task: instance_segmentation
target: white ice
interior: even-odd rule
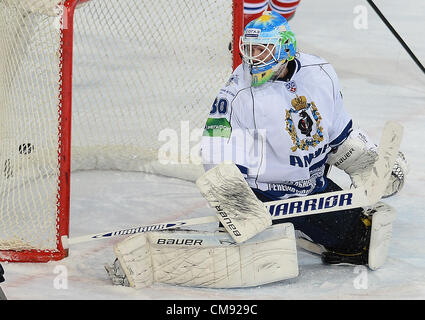
[[[302,0],[296,14],[290,23],[297,36],[299,50],[324,57],[333,64],[340,78],[346,108],[356,122],[378,143],[384,123],[388,120],[398,120],[405,128],[402,148],[411,166],[405,187],[400,194],[384,201],[396,208],[398,214],[393,226],[393,237],[387,262],[381,269],[374,272],[361,267],[323,265],[318,257],[300,249],[298,253],[300,273],[297,278],[257,287],[241,289],[210,289],[181,287],[159,284],[140,290],[112,285],[105,272],[104,264],[114,261],[112,246],[119,238],[75,245],[71,248],[69,257],[61,261],[42,264],[27,263],[23,264],[4,263],[6,283],[0,284],[8,299],[170,299],[174,300],[199,299],[425,299],[425,200],[424,193],[425,181],[423,137],[425,126],[425,77],[366,1]],[[88,171],[75,173],[72,177],[70,237],[72,237],[139,225],[210,215],[211,211],[193,183],[185,181],[140,173]],[[375,0],[377,5],[421,61],[425,64],[425,2],[421,0],[400,1],[394,0]],[[346,176],[333,172],[334,178],[344,186],[347,182]],[[362,10],[367,10],[367,21],[360,17]]]

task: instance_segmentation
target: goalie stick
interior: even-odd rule
[[[362,187],[346,190],[312,195],[304,197],[292,198],[284,200],[280,200],[264,203],[273,220],[277,220],[334,211],[337,211],[360,207],[366,207],[374,204],[380,200],[384,192],[390,176],[392,168],[400,146],[403,130],[401,125],[393,121],[389,121],[385,124],[378,150],[379,158],[372,168],[371,175]],[[95,240],[152,231],[158,231],[208,223],[219,222],[218,216],[208,216],[204,217],[139,226],[72,238],[65,236],[62,237],[62,246],[69,249],[69,245]]]

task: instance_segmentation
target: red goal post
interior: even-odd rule
[[[151,7],[145,0],[69,0],[64,2],[52,0],[0,0],[0,163],[1,167],[0,188],[0,261],[27,262],[44,262],[63,259],[69,254],[62,246],[60,238],[69,234],[70,187],[71,171],[82,169],[98,169],[99,159],[92,160],[104,149],[112,155],[120,154],[129,147],[128,158],[100,164],[100,168],[113,169],[126,170],[137,168],[144,171],[144,163],[153,159],[158,146],[144,146],[158,134],[150,128],[146,131],[153,134],[140,141],[133,141],[126,131],[131,131],[132,125],[126,123],[141,114],[147,121],[137,125],[143,127],[155,122],[158,130],[169,125],[162,123],[164,117],[159,112],[172,112],[166,107],[173,103],[184,108],[178,114],[197,112],[196,125],[200,125],[214,98],[213,92],[220,87],[232,69],[241,63],[237,44],[243,31],[243,0],[188,0],[172,2],[175,6],[182,4],[182,8],[161,8],[154,10],[152,6],[165,5],[168,1],[154,0]],[[180,59],[189,48],[180,49],[175,37],[201,28],[201,33],[191,35],[183,40],[192,46],[207,42],[199,36],[225,38],[230,31],[233,52],[229,52],[229,42],[212,42],[214,47],[200,48],[204,56],[190,57],[184,63],[194,61],[197,65],[178,66],[176,72],[172,70],[177,62],[172,59],[173,55]],[[155,83],[172,83],[182,87],[180,92],[174,90],[162,105],[153,100],[162,100],[164,93],[155,87],[145,87],[148,77],[160,73]],[[210,70],[219,70],[225,55],[231,55],[228,69],[207,84],[212,91],[197,86],[207,82],[213,76],[204,70],[193,70],[201,62],[214,64]],[[90,119],[90,111],[97,116],[105,114],[111,117],[111,122],[123,129],[114,133],[112,139],[105,142],[98,140],[111,125],[107,121],[98,128],[91,127],[102,121],[97,118]],[[112,99],[121,91],[123,95],[122,100],[130,100],[129,96],[139,94],[134,101],[149,100],[144,106],[126,110],[126,101],[119,105]],[[154,60],[152,69],[139,72],[139,57],[146,61]],[[189,87],[207,98],[208,103],[197,97],[186,97]],[[132,159],[149,152],[153,153],[140,161],[143,165],[131,163]],[[146,46],[163,45],[151,52],[145,51],[146,38],[153,41]],[[102,29],[107,23],[109,29],[97,38],[92,35]],[[231,10],[230,14],[214,15],[215,10]],[[165,62],[155,63],[161,54],[166,54]],[[119,112],[105,105],[107,100],[114,107],[120,108]],[[83,60],[94,51],[95,60]],[[96,60],[103,60],[104,66],[95,66]],[[170,63],[162,67],[165,71],[154,69],[164,63]],[[226,28],[220,29],[229,19],[231,24]],[[96,78],[104,70],[111,73]],[[130,16],[141,14],[148,10],[147,16]],[[189,76],[184,73],[191,68],[193,73]],[[123,114],[132,116],[120,121]],[[86,120],[88,124],[79,124],[80,119]],[[155,38],[149,38],[149,33],[155,33]],[[82,141],[74,147],[74,140]],[[188,87],[183,87],[185,82],[191,82]],[[99,156],[102,161],[110,156]],[[174,113],[169,119],[178,119]],[[224,4],[223,9],[213,7]],[[115,57],[112,49],[118,49]],[[121,65],[125,71],[119,74]],[[136,131],[135,136],[144,135]],[[200,104],[204,109],[197,111]],[[206,25],[195,24],[204,21]],[[135,65],[126,64],[131,60]],[[90,159],[87,163],[80,159]],[[102,85],[96,88],[93,83]],[[98,49],[93,51],[90,45]],[[120,20],[125,15],[126,21]],[[223,15],[225,20],[218,20]]]

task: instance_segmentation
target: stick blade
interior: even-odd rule
[[[246,182],[236,165],[232,163],[223,163],[209,170],[196,181],[198,188],[211,207],[214,209],[219,220],[235,241],[239,243],[247,240],[264,230],[272,224],[271,216],[264,204],[257,198]]]

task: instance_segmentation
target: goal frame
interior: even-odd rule
[[[62,51],[60,57],[60,62],[61,82],[59,88],[60,95],[59,120],[59,135],[58,162],[60,167],[58,180],[60,186],[57,196],[57,215],[56,250],[36,250],[38,249],[17,251],[9,250],[0,250],[0,261],[15,262],[44,262],[61,260],[68,256],[69,251],[62,246],[61,238],[64,236],[69,236],[70,204],[71,157],[72,91],[73,70],[74,20],[74,15],[76,7],[92,0],[66,0],[63,5],[62,26],[60,34]],[[233,69],[235,69],[241,62],[238,48],[239,38],[243,33],[244,26],[243,5],[243,0],[233,0],[233,42],[232,47]]]

